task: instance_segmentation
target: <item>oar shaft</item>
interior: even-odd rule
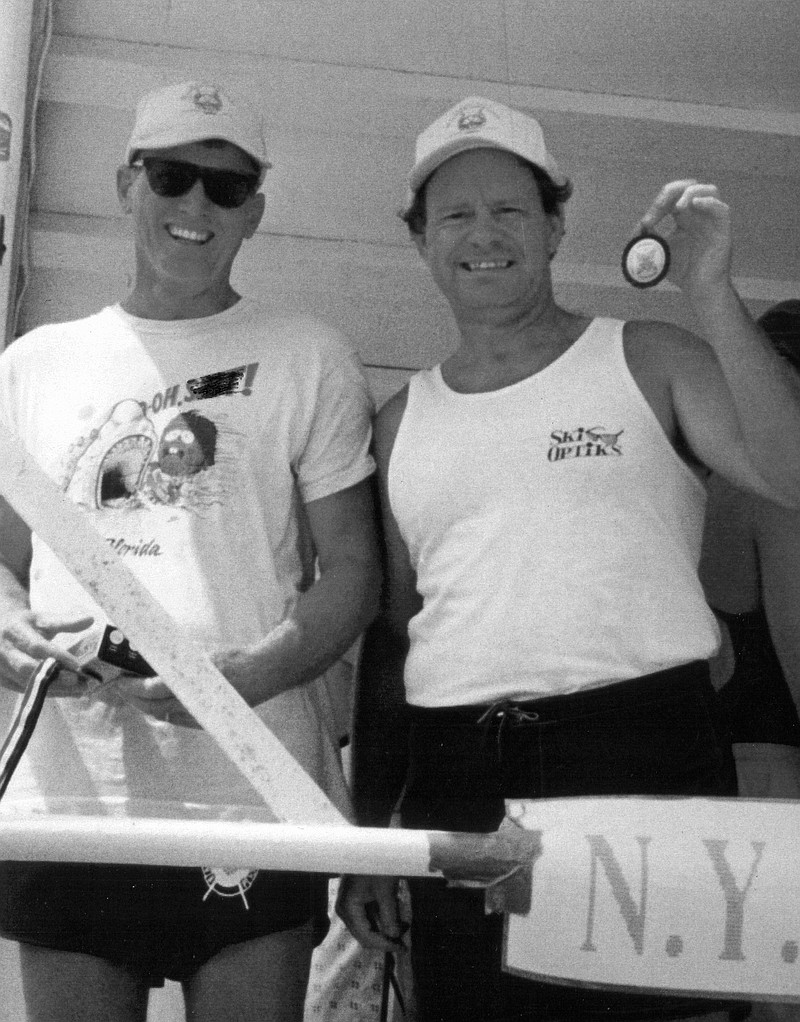
[[[501,875],[530,859],[538,839],[520,829],[518,845],[499,833],[470,835],[398,829],[278,824],[243,821],[174,820],[122,817],[15,814],[13,804],[0,813],[0,859],[154,864],[176,866],[222,865],[233,868],[291,870],[332,873],[379,874],[423,877],[442,874],[465,876]]]

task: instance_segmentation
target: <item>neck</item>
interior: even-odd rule
[[[488,363],[513,359],[535,360],[537,353],[548,354],[555,348],[566,349],[574,339],[573,327],[575,319],[582,319],[562,309],[551,300],[538,307],[526,309],[522,312],[503,310],[481,310],[476,313],[470,310],[456,314],[461,340],[459,350],[469,355],[471,359]]]
[[[542,370],[560,357],[586,329],[591,318],[567,312],[551,302],[547,308],[515,318],[470,318],[468,322],[459,319],[461,343],[452,356],[443,363],[442,372],[445,379],[454,389],[471,391],[492,390],[515,383]]]
[[[208,289],[197,290],[176,288],[172,283],[168,286],[161,285],[145,286],[137,282],[131,292],[121,303],[121,307],[129,314],[143,319],[164,320],[178,320],[202,318],[224,312],[240,301],[240,296],[227,281]]]

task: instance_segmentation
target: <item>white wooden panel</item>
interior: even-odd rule
[[[55,26],[56,32],[79,37],[148,42],[157,43],[164,38],[167,28],[170,0],[136,0],[127,3],[123,0],[65,0],[54,4]]]
[[[217,50],[279,56],[296,60],[492,78],[505,77],[505,38],[496,0],[396,0],[382,5],[370,0],[232,0],[220,4],[190,0],[144,0],[141,21],[136,16],[141,0],[71,0],[57,4],[57,31],[64,34],[96,36],[201,49],[213,44]]]
[[[197,5],[196,0],[171,0],[169,35],[182,45],[201,46],[210,38],[218,39],[221,48],[284,56],[295,59],[473,77],[504,78],[506,63],[504,24],[498,16],[498,0],[422,0],[395,0],[377,5],[375,0],[278,0],[257,5],[250,2]]]
[[[800,77],[797,72],[797,44],[800,37],[800,4],[792,0],[581,0],[506,0],[504,6],[508,24],[510,80],[555,88],[769,110],[797,110],[800,105]]]
[[[644,95],[603,92],[599,81],[594,91],[514,84],[505,72],[494,78],[398,72],[392,68],[321,62],[307,52],[302,61],[279,54],[265,56],[250,52],[230,53],[213,47],[213,40],[206,40],[205,49],[170,46],[165,38],[158,46],[83,36],[55,35],[45,83],[45,96],[64,102],[89,101],[101,95],[103,105],[130,110],[143,90],[187,76],[217,77],[262,91],[268,119],[284,117],[289,124],[296,108],[304,120],[322,126],[330,123],[329,105],[343,81],[360,94],[361,103],[351,113],[341,112],[353,127],[373,133],[396,129],[402,133],[405,120],[402,104],[385,104],[386,95],[415,99],[411,127],[416,129],[467,93],[484,95],[536,109],[580,113],[593,117],[611,117],[767,134],[800,134],[800,99],[787,108],[771,109],[729,103],[711,104],[701,94],[695,102],[681,102]],[[80,57],[80,71],[59,77],[59,62],[70,57]],[[275,87],[293,95],[288,105],[273,102]],[[772,81],[774,91],[783,87],[779,77]],[[621,47],[618,57],[627,51]]]
[[[576,189],[567,209],[567,234],[560,253],[565,261],[607,264],[617,259],[641,215],[664,181],[688,175],[716,182],[735,213],[736,273],[782,279],[800,277],[797,239],[800,235],[800,139],[740,137],[739,161],[732,166],[732,138],[715,150],[709,146],[708,132],[667,126],[660,134],[630,123],[544,114],[542,120],[565,167],[572,171]],[[261,230],[287,235],[406,246],[408,233],[395,215],[402,198],[411,139],[301,134],[300,124],[295,135],[272,135],[270,150],[275,167],[266,180],[267,208]],[[86,215],[119,216],[113,178],[132,124],[132,115],[98,106],[69,106],[47,102],[41,110],[41,135],[48,140],[41,152],[34,196],[35,209]]]
[[[416,130],[474,83],[449,84],[419,76],[398,76],[283,62],[234,69],[217,55],[212,71],[228,69],[234,80],[252,79],[254,97],[264,105],[275,169],[267,177],[268,207],[262,230],[291,235],[405,245],[407,236],[394,214],[401,201]],[[799,275],[796,239],[800,234],[800,116],[797,134],[774,135],[562,110],[537,110],[554,152],[576,181],[576,193],[568,208],[568,231],[561,255],[569,263],[614,263],[640,215],[664,180],[691,175],[719,183],[735,211],[738,274],[796,280]],[[40,134],[44,140],[34,205],[40,209],[95,215],[117,216],[112,180],[131,125],[134,99],[145,88],[196,70],[200,55],[147,47],[122,48],[115,57],[104,47],[58,39],[47,72]],[[532,91],[516,88],[514,99],[531,109]]]
[[[210,46],[243,54],[277,55],[285,58],[520,83],[553,88],[750,108],[797,110],[800,85],[796,71],[796,46],[800,31],[800,11],[795,0],[571,0],[397,0],[385,5],[369,0],[230,0],[225,4],[183,0],[60,0],[56,7],[58,33],[201,48]]]

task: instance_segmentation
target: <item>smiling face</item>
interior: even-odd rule
[[[183,297],[186,301],[185,311],[177,318],[190,318],[222,311],[231,304],[230,274],[233,262],[243,241],[254,235],[263,214],[264,198],[262,193],[251,194],[240,208],[222,208],[209,199],[199,178],[183,196],[161,197],[150,188],[144,168],[121,167],[118,176],[118,193],[123,210],[133,214],[136,256],[135,308],[138,315],[149,315],[148,308],[152,309],[153,318],[165,318],[156,295],[169,293],[179,305]],[[192,163],[208,168],[252,174],[253,165],[245,153],[230,143],[216,144],[193,143],[140,154]]]
[[[466,316],[518,316],[552,298],[549,264],[563,233],[563,220],[560,214],[545,215],[536,181],[530,169],[510,152],[487,148],[467,151],[446,161],[432,176],[426,187],[426,226],[424,234],[415,237],[418,249],[428,265],[434,280],[460,319]]]

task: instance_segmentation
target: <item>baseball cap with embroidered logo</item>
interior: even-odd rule
[[[135,125],[127,145],[125,157],[126,163],[131,164],[141,150],[158,150],[210,139],[220,139],[234,144],[250,156],[260,166],[259,181],[263,181],[264,174],[271,164],[267,158],[262,119],[255,110],[213,84],[196,81],[167,86],[146,94],[137,105]]]
[[[535,119],[515,109],[482,97],[470,97],[461,101],[428,126],[417,138],[414,165],[408,177],[408,190],[405,206],[406,211],[412,206],[417,192],[427,179],[442,163],[461,152],[478,148],[498,148],[513,153],[543,170],[557,186],[571,190],[571,184],[547,150],[541,126]]]

